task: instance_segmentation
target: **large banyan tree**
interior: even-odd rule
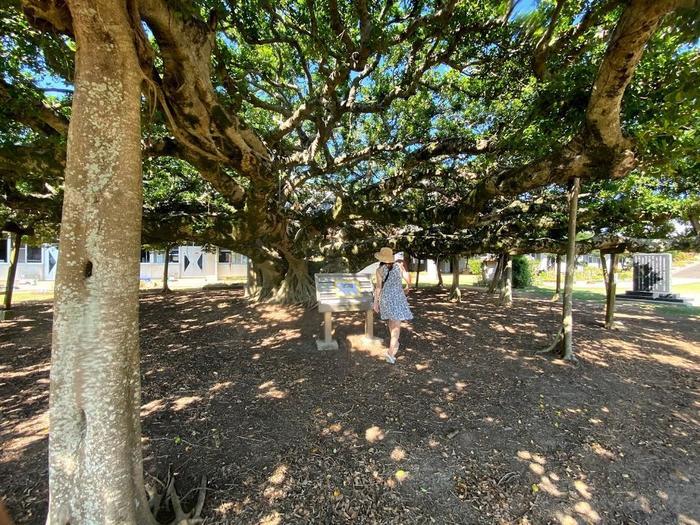
[[[139,436],[138,267],[142,230],[153,243],[191,238],[231,247],[251,257],[262,276],[262,291],[281,301],[309,301],[313,291],[307,264],[336,230],[364,233],[373,225],[429,225],[433,219],[459,230],[484,228],[512,200],[552,184],[623,178],[639,164],[639,147],[630,129],[640,119],[623,114],[623,100],[648,44],[668,50],[667,64],[687,64],[697,11],[692,0],[544,0],[531,14],[516,14],[513,1],[265,1],[67,0],[14,0],[7,9],[0,93],[3,97],[2,125],[15,139],[0,143],[3,205],[14,212],[31,205],[62,206],[51,377],[50,523],[115,522],[153,522],[144,490]],[[216,196],[212,207],[180,194],[164,207],[159,179],[179,170],[200,176]],[[686,83],[693,73],[677,68],[670,82],[657,52],[640,92],[655,92],[667,82]],[[47,82],[73,92],[66,98],[49,101],[38,87]],[[148,160],[145,214],[142,162]],[[431,183],[435,179],[446,181],[441,190]]]

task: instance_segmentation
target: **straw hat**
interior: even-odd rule
[[[389,247],[382,247],[379,252],[374,255],[377,260],[384,263],[394,263],[394,255],[392,249]]]

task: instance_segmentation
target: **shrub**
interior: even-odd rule
[[[479,259],[469,258],[468,263],[469,273],[472,275],[476,275],[480,276],[482,272],[482,261]]]
[[[521,255],[517,255],[512,257],[513,288],[525,288],[531,286],[533,281],[533,275],[532,262],[528,257]]]

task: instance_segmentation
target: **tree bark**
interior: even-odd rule
[[[167,244],[165,248],[164,268],[163,275],[163,282],[162,293],[169,293],[170,291],[168,284],[168,279],[170,252],[172,248],[172,244]]]
[[[580,187],[580,178],[575,178],[570,185],[568,193],[569,214],[567,241],[566,265],[563,302],[562,324],[552,344],[540,353],[558,351],[563,360],[577,361],[573,351],[573,294],[574,274],[576,259],[576,220],[578,205],[578,199]]]
[[[47,523],[58,525],[92,523],[155,523],[146,498],[143,479],[140,419],[139,324],[139,265],[142,199],[140,126],[141,72],[126,2],[74,0],[69,3],[77,46],[75,88],[68,137],[64,200],[57,274],[50,382],[49,507]]]
[[[444,286],[442,274],[440,266],[440,257],[436,257],[436,265],[438,281],[437,287],[441,288],[445,287]]]
[[[554,301],[558,301],[561,296],[561,255],[557,254],[555,259],[556,269],[556,284],[555,293],[552,299]]]
[[[250,299],[254,298],[258,292],[257,279],[257,275],[252,260],[249,256],[247,259],[246,272],[246,283],[244,291],[244,296]]]
[[[610,268],[607,274],[607,278],[606,292],[607,296],[606,301],[605,326],[606,329],[612,329],[614,326],[614,319],[616,300],[616,268],[618,264],[619,257],[619,253],[612,253],[610,256]]]
[[[496,269],[494,269],[494,273],[488,288],[488,293],[495,293],[498,288],[500,291],[503,274],[504,266],[505,263],[503,254],[499,254],[498,256]]]
[[[604,251],[600,249],[599,254],[601,261],[601,265],[603,273],[604,283],[606,290],[606,295],[609,291],[609,289],[608,274],[607,265],[605,257]]]
[[[309,273],[308,264],[306,260],[294,257],[289,254],[284,255],[289,266],[284,278],[279,286],[274,292],[270,298],[270,302],[281,304],[300,304],[310,307],[316,304],[316,291],[314,282]]]
[[[449,298],[454,301],[461,302],[461,291],[459,285],[460,274],[459,269],[459,256],[452,256],[450,259],[451,263],[452,275],[452,284]]]
[[[416,275],[415,287],[417,290],[419,283],[420,269],[421,261],[420,257],[417,258]]]
[[[14,285],[19,258],[22,238],[22,233],[16,232],[14,235],[12,242],[12,250],[10,258],[10,266],[8,269],[3,306],[4,310],[10,310],[12,306],[12,300]]]
[[[578,199],[580,187],[580,180],[576,177],[570,187],[568,196],[569,200],[569,212],[568,233],[567,237],[568,241],[566,259],[566,268],[564,288],[562,331],[563,336],[562,341],[563,360],[576,360],[573,351],[573,292],[574,276],[576,260],[576,224],[578,204]]]
[[[500,303],[505,306],[512,306],[512,258],[508,253],[502,255],[504,262],[500,290]]]

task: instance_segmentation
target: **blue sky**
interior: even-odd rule
[[[535,9],[538,3],[538,0],[518,0],[512,14],[514,16],[526,13]]]

